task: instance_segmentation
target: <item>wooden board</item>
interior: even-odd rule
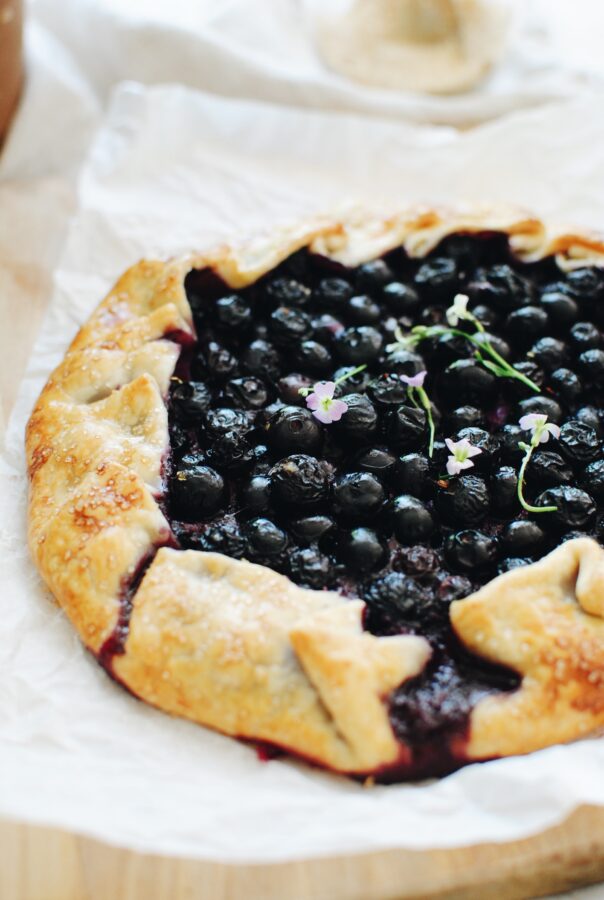
[[[502,845],[488,844],[461,850],[421,852],[390,851],[360,856],[263,866],[230,866],[145,855],[110,847],[92,839],[46,828],[0,822],[0,897],[4,900],[240,900],[399,900],[435,900],[510,900],[541,896],[604,879],[604,809],[583,808],[571,816],[564,824],[530,839]]]

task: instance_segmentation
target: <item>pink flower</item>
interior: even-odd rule
[[[416,388],[423,387],[423,386],[427,373],[426,369],[413,376],[400,375],[400,380],[412,388]]]
[[[547,414],[532,413],[522,416],[519,421],[520,427],[524,430],[531,431],[532,441],[535,444],[548,442],[551,433],[554,438],[558,438],[560,434],[560,429],[556,424],[547,422]]]
[[[448,474],[452,476],[457,475],[463,470],[473,467],[474,465],[470,458],[482,453],[481,449],[470,444],[467,438],[462,439],[456,442],[449,438],[444,440],[451,454],[448,459],[446,466]]]
[[[340,420],[342,416],[348,409],[348,404],[344,401],[338,399],[334,399],[335,382],[331,381],[327,382],[319,382],[314,385],[313,391],[306,399],[307,407],[312,410],[313,414],[321,423],[326,424]]]

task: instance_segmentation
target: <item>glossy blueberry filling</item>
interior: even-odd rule
[[[366,628],[377,635],[416,633],[427,636],[435,652],[426,672],[393,693],[389,709],[394,731],[422,757],[435,742],[449,749],[426,769],[453,767],[456,743],[466,736],[469,714],[482,695],[517,688],[518,676],[470,656],[457,641],[449,622],[448,607],[503,572],[538,559],[562,541],[581,534],[604,538],[604,341],[604,273],[591,267],[564,274],[552,258],[526,266],[513,258],[505,235],[457,235],[445,239],[425,260],[411,260],[400,248],[353,270],[302,249],[251,287],[235,292],[209,270],[192,270],[184,282],[200,340],[183,354],[169,397],[171,450],[167,511],[175,537],[182,547],[218,552],[270,566],[307,588],[335,590],[367,601]],[[489,369],[465,334],[441,333],[394,354],[386,348],[417,325],[448,327],[447,310],[461,291],[475,320],[461,321],[457,330],[476,336],[477,320],[495,351],[540,390]],[[523,496],[529,506],[555,505],[555,512],[527,512],[518,499],[518,476],[527,437],[518,420],[536,412],[560,428],[559,435],[536,447],[526,468]],[[336,381],[360,365],[366,368],[338,384],[334,393],[348,408],[338,421],[320,423],[301,391],[321,381]],[[424,372],[435,429],[434,453],[430,457],[428,416],[401,378]],[[479,448],[470,466],[451,477],[446,439]]]

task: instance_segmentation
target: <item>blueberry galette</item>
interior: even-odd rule
[[[125,274],[77,336],[46,386],[28,424],[27,449],[31,482],[30,539],[32,553],[45,581],[100,664],[134,695],[165,710],[233,735],[281,748],[337,771],[392,779],[444,773],[468,762],[521,753],[595,733],[604,723],[604,269],[604,242],[588,235],[549,231],[540,221],[517,214],[425,212],[379,220],[318,221],[258,243],[168,262],[141,262]]]

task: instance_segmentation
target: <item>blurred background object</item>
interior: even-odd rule
[[[0,0],[0,141],[2,140],[16,107],[23,81],[22,36],[22,19],[23,9],[22,0]]]
[[[510,21],[510,3],[505,0],[353,0],[338,15],[319,18],[317,30],[318,44],[323,57],[330,67],[358,82],[372,87],[446,94],[464,91],[473,87],[485,77],[504,52]]]

